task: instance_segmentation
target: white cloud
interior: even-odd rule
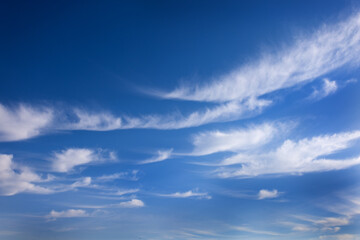
[[[26,105],[20,105],[13,109],[0,104],[0,141],[14,141],[26,139],[37,136],[49,130],[77,130],[108,131],[118,129],[143,128],[164,129],[178,129],[198,126],[214,122],[230,121],[248,117],[259,112],[271,103],[271,100],[258,99],[259,97],[277,90],[290,87],[311,81],[346,65],[356,66],[359,62],[360,48],[360,14],[355,14],[345,21],[338,24],[323,27],[307,38],[298,38],[291,47],[286,48],[276,54],[265,55],[256,61],[243,66],[229,73],[215,79],[212,83],[201,86],[180,87],[169,93],[159,93],[160,97],[199,101],[220,102],[222,103],[211,108],[193,112],[185,116],[181,114],[148,115],[139,117],[119,116],[104,112],[89,112],[77,107],[66,113],[52,108],[36,108]],[[323,97],[334,92],[337,88],[336,82],[325,79],[323,89],[315,91],[314,97]],[[54,122],[54,112],[59,115]]]
[[[120,196],[129,194],[139,192],[139,189],[127,189],[125,190],[120,190],[115,193],[115,195],[119,195]]]
[[[280,193],[279,194],[278,190],[274,189],[275,190],[269,190],[264,189],[260,190],[258,194],[258,198],[259,200],[271,198],[276,198],[278,197]]]
[[[74,109],[67,112],[55,108],[35,107],[21,105],[17,108],[13,109],[4,106],[0,104],[0,141],[13,141],[22,140],[37,136],[43,133],[51,131],[81,130],[94,131],[108,131],[120,129],[149,129],[178,129],[198,126],[214,122],[232,121],[241,118],[245,118],[253,114],[261,111],[264,107],[269,105],[272,101],[254,99],[250,99],[245,101],[235,101],[198,111],[195,111],[185,116],[178,112],[174,113],[159,115],[147,115],[139,117],[133,117],[125,116],[117,117],[110,113],[102,112],[88,112],[84,110]],[[54,111],[57,115],[54,120]]]
[[[214,153],[218,152],[227,151],[235,152],[252,149],[259,147],[269,142],[277,133],[280,127],[273,124],[266,123],[264,124],[241,129],[237,129],[225,132],[217,131],[204,132],[196,135],[193,139],[194,150],[190,155],[205,155]]]
[[[131,170],[133,171],[121,172],[108,175],[103,175],[96,178],[96,181],[104,182],[113,181],[119,179],[127,180],[131,181],[135,181],[139,180],[138,173],[140,172],[137,170]]]
[[[13,155],[0,154],[0,195],[10,196],[19,193],[24,192],[42,194],[49,194],[54,192],[51,189],[45,188],[35,184],[34,183],[44,182],[47,179],[43,179],[38,175],[28,168],[17,164],[13,163],[12,158],[13,160]]]
[[[325,203],[322,203],[321,206],[322,207],[331,212],[341,215],[345,216],[350,219],[351,218],[357,215],[360,215],[360,187],[357,186],[350,189],[347,189],[336,194],[335,201],[333,200],[329,202]]]
[[[355,131],[351,132],[348,132],[330,135],[326,135],[310,138],[312,139],[303,139],[297,142],[291,140],[287,140],[279,147],[274,151],[261,154],[239,154],[224,160],[219,165],[227,166],[236,164],[240,164],[241,168],[222,168],[218,169],[218,176],[226,178],[229,177],[251,177],[266,174],[285,174],[337,170],[344,169],[355,165],[360,164],[360,157],[349,159],[327,159],[322,157],[350,147],[353,140],[360,138],[360,131]]]
[[[329,79],[325,78],[323,80],[323,84],[321,88],[322,89],[314,89],[313,93],[309,96],[309,99],[316,100],[322,99],[323,98],[327,96],[336,92],[338,88],[336,81],[330,81]]]
[[[294,224],[293,228],[291,229],[294,231],[306,232],[311,231],[317,231],[318,229],[310,227],[305,225],[299,224]]]
[[[21,104],[14,108],[7,107],[1,104],[0,105],[0,141],[15,141],[27,139],[31,138],[44,133],[45,129],[50,125],[53,119],[53,111],[48,108],[36,108]]]
[[[271,104],[271,101],[267,100],[251,99],[244,101],[234,101],[218,105],[217,106],[200,111],[195,111],[185,116],[179,113],[175,113],[160,115],[147,115],[140,117],[129,117],[131,116],[116,117],[108,113],[91,113],[81,112],[81,116],[77,113],[77,121],[70,123],[63,124],[62,129],[79,130],[89,130],[102,131],[118,129],[131,129],[135,128],[148,129],[146,128],[155,129],[179,129],[199,126],[214,122],[218,122],[229,121],[247,117],[251,114],[259,112],[265,107]]]
[[[52,159],[51,157],[52,163],[52,167],[54,171],[59,172],[66,172],[70,171],[75,167],[81,165],[98,162],[102,162],[110,160],[114,160],[114,154],[101,150],[96,151],[91,149],[79,148],[70,148],[56,153],[54,153]]]
[[[170,158],[172,153],[173,149],[168,149],[170,150],[160,151],[160,149],[157,153],[157,156],[155,156],[146,160],[139,162],[139,164],[145,164],[158,162],[166,160]]]
[[[114,204],[100,205],[82,205],[74,206],[78,208],[92,209],[96,209],[115,208],[140,208],[145,206],[144,202],[138,199],[134,198],[128,201],[124,201],[119,203]]]
[[[119,203],[118,206],[124,208],[138,208],[143,207],[145,206],[144,202],[138,199],[132,199],[129,201],[127,201]]]
[[[157,194],[158,196],[172,198],[191,198],[193,197],[203,199],[201,198],[207,199],[211,199],[211,196],[207,193],[203,193],[195,191],[195,192],[191,191],[183,192],[179,192],[168,194]]]
[[[292,217],[297,218],[295,219],[302,221],[301,223],[286,222],[283,224],[290,225],[294,225],[293,230],[298,231],[313,231],[328,232],[335,233],[340,231],[342,226],[351,226],[356,220],[355,216],[360,214],[360,207],[359,188],[352,188],[337,193],[335,197],[330,197],[326,200],[322,199],[320,204],[321,208],[323,208],[332,213],[330,216],[323,217],[309,216],[302,216],[296,215]],[[354,235],[340,234],[334,235],[324,235],[319,239],[347,239],[346,237],[350,237],[349,239],[353,239]],[[334,213],[336,214],[334,217]]]
[[[90,177],[85,177],[77,181],[71,185],[71,188],[86,187],[90,186],[91,182],[92,182],[92,178]]]
[[[314,220],[312,220],[312,222],[319,225],[323,225],[325,227],[330,227],[341,226],[348,225],[349,223],[349,218],[345,217],[325,217],[325,218]]]
[[[319,239],[324,240],[360,240],[360,236],[352,234],[337,234],[333,235],[323,235],[319,237]]]
[[[303,216],[292,216],[296,219],[302,221],[300,222],[282,222],[282,224],[292,226],[292,230],[295,231],[299,231],[304,232],[308,231],[315,232],[322,232],[335,233],[339,231],[340,231],[341,227],[344,226],[348,225],[351,223],[350,218],[346,216],[328,217]]]
[[[83,217],[88,217],[89,215],[86,211],[79,209],[71,209],[67,210],[58,212],[54,210],[53,209],[47,217],[50,218],[54,219],[59,218],[66,218]]]
[[[270,231],[256,230],[248,227],[242,226],[234,226],[233,229],[244,232],[247,232],[257,234],[263,235],[278,236],[283,235],[283,234],[275,232]]]
[[[74,123],[65,124],[65,129],[80,130],[104,131],[114,130],[117,129],[121,129],[122,127],[122,119],[119,117],[115,117],[111,114],[102,112],[103,113],[90,113],[86,111],[78,109],[74,109],[73,111],[77,119]]]
[[[146,116],[142,118],[133,118],[129,119],[129,124],[124,126],[124,128],[143,128],[166,129],[177,129],[200,126],[206,124],[214,122],[222,122],[236,120],[241,118],[245,118],[252,114],[259,112],[265,107],[271,104],[271,101],[265,100],[252,99],[245,101],[234,101],[219,105],[215,107],[211,108],[207,108],[203,111],[197,111],[193,112],[186,116],[180,115],[182,114],[158,115]]]
[[[322,218],[317,217],[299,216],[295,216],[296,218],[301,220],[305,222],[311,223],[317,230],[326,231],[336,232],[340,230],[340,226],[345,226],[350,224],[350,218],[346,216],[330,217],[320,217]]]
[[[251,97],[256,98],[265,94],[273,92],[277,90],[294,86],[301,83],[306,83],[346,65],[356,66],[359,62],[360,48],[360,14],[355,14],[343,22],[333,25],[328,25],[316,31],[310,36],[298,38],[291,46],[280,51],[276,54],[264,55],[258,60],[243,66],[229,73],[217,78],[211,83],[200,86],[182,86],[169,93],[154,93],[164,98],[170,98],[199,101],[208,101],[223,102],[237,100],[243,100]]]

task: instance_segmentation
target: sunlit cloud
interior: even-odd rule
[[[153,157],[139,162],[139,164],[146,164],[158,162],[164,161],[170,158],[172,154],[173,149],[169,149],[169,150],[162,151],[160,150],[158,151],[156,156]]]
[[[15,164],[13,161],[13,155],[0,154],[0,195],[10,196],[19,193],[25,192],[29,193],[44,194],[49,194],[55,192],[48,188],[40,186],[36,184],[47,181],[27,167],[19,164]]]
[[[139,180],[139,175],[138,177],[139,170],[131,170],[133,171],[120,172],[112,174],[104,175],[97,177],[96,176],[96,181],[101,182],[107,182],[117,180],[119,179],[131,181],[135,181]]]
[[[224,178],[233,177],[252,177],[265,174],[286,174],[327,171],[343,169],[360,164],[360,157],[345,159],[331,159],[323,157],[341,150],[349,148],[354,140],[360,138],[360,131],[348,132],[330,135],[325,135],[314,137],[310,139],[305,139],[295,142],[291,140],[287,140],[279,147],[276,150],[265,153],[255,154],[238,154],[221,161],[220,165],[226,166],[235,165],[240,165],[240,167],[226,168],[218,168],[217,175]]]
[[[165,197],[170,198],[188,198],[211,199],[211,196],[207,193],[203,192],[199,192],[190,190],[191,191],[183,192],[178,192],[167,194],[157,194],[157,196]]]
[[[238,129],[234,129],[224,132],[220,131],[216,131],[204,132],[197,134],[193,137],[193,141],[194,149],[191,155],[206,155],[218,152],[228,151],[233,152],[238,152],[245,151],[257,148],[271,141],[281,130],[281,128],[285,127],[285,124],[264,123],[264,124],[252,126],[247,128]]]
[[[258,194],[258,199],[260,200],[264,199],[268,199],[277,198],[280,194],[277,189],[271,190],[261,189]]]
[[[0,141],[15,141],[28,139],[46,133],[47,128],[51,128],[51,124],[53,120],[54,115],[52,109],[45,107],[37,108],[22,104],[12,107],[4,105],[0,103]]]
[[[332,81],[324,77],[322,87],[318,89],[315,89],[309,97],[310,100],[319,100],[328,96],[334,93],[338,90],[338,85],[336,81]]]
[[[63,218],[67,218],[84,217],[88,217],[89,215],[87,212],[81,209],[68,209],[70,210],[58,211],[52,210],[47,217],[52,219]]]
[[[122,202],[117,205],[118,206],[122,208],[140,208],[145,206],[144,202],[138,199],[132,199],[129,201]]]
[[[257,98],[261,96],[275,91],[311,81],[346,65],[355,67],[359,63],[360,47],[360,14],[355,14],[344,21],[337,24],[324,26],[308,36],[298,38],[294,43],[275,54],[265,54],[257,60],[216,78],[210,83],[198,85],[181,86],[170,92],[166,93],[157,91],[152,93],[164,98],[169,98],[198,101],[221,102],[239,100],[243,100],[249,98]]]
[[[115,157],[113,153],[104,151],[100,149],[101,150],[97,150],[82,148],[68,148],[70,149],[63,150],[59,152],[54,152],[52,159],[51,157],[53,171],[58,172],[66,172],[70,171],[77,166],[83,165],[91,163],[99,163],[107,161],[114,161]]]

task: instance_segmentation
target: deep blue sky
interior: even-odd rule
[[[277,239],[360,239],[359,151],[360,119],[360,16],[358,3],[354,1],[293,1],[7,1],[0,3],[0,240],[33,239]]]

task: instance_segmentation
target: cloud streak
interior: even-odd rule
[[[238,231],[246,232],[256,234],[263,235],[278,236],[285,235],[280,233],[269,231],[258,230],[243,226],[235,226],[232,228]]]
[[[332,81],[326,78],[324,78],[323,81],[323,83],[320,89],[314,89],[313,93],[309,96],[309,99],[312,100],[319,100],[325,97],[334,93],[338,90],[338,86],[336,82],[337,81]]]
[[[68,209],[70,210],[60,211],[58,212],[54,210],[51,211],[47,217],[52,219],[63,218],[69,218],[84,217],[88,217],[89,215],[86,211],[79,209]]]
[[[193,112],[187,115],[179,113],[174,113],[158,115],[154,114],[139,117],[125,116],[115,116],[112,114],[104,111],[94,112],[76,109],[71,109],[68,111],[56,109],[55,107],[35,107],[28,105],[20,105],[16,108],[6,107],[0,103],[0,141],[17,141],[32,138],[48,132],[85,130],[88,131],[108,131],[126,129],[158,129],[162,130],[177,129],[195,127],[210,123],[230,121],[248,117],[254,114],[261,112],[263,108],[271,104],[271,101],[267,100],[250,99],[245,101],[235,101]],[[56,112],[56,118],[54,118],[54,112]]]
[[[298,38],[292,45],[282,50],[275,54],[264,55],[258,60],[241,67],[229,73],[217,78],[211,83],[198,86],[179,87],[172,91],[167,93],[155,92],[159,97],[186,100],[216,102],[223,102],[253,98],[257,98],[263,95],[282,89],[291,87],[302,83],[306,83],[346,65],[355,66],[359,63],[360,47],[360,14],[358,13],[337,24],[324,26],[316,31],[311,35],[307,37]]]
[[[38,185],[35,183],[40,183],[46,181],[46,179],[42,179],[39,175],[35,173],[30,169],[24,166],[22,166],[13,162],[13,155],[0,154],[0,195],[7,196],[16,195],[14,194],[25,192],[29,193],[44,194],[49,194],[55,192],[52,190]]]
[[[276,150],[265,153],[253,154],[245,154],[241,153],[223,160],[219,165],[226,166],[234,165],[235,167],[231,168],[219,168],[217,171],[217,176],[225,178],[232,177],[252,177],[267,174],[285,174],[300,173],[324,171],[337,170],[343,169],[360,164],[360,157],[345,159],[330,159],[322,157],[350,147],[352,142],[360,137],[360,131],[354,131],[330,135],[325,135],[314,137],[310,139],[305,138],[297,142],[291,140],[287,140],[279,147]],[[240,165],[240,167],[235,166]]]
[[[151,158],[147,159],[143,161],[140,161],[139,164],[146,164],[158,162],[164,161],[170,158],[172,154],[173,149],[168,149],[170,150],[161,151],[160,149],[157,153],[157,155]]]
[[[157,194],[158,196],[170,198],[192,198],[207,199],[211,199],[211,197],[208,193],[204,193],[198,192],[197,191],[193,192],[191,189],[190,191],[184,192],[179,192],[168,194]]]
[[[231,152],[237,152],[249,150],[259,147],[271,141],[279,131],[281,127],[274,124],[268,123],[264,123],[264,124],[253,126],[247,128],[237,129],[233,129],[226,132],[217,131],[203,132],[198,134],[193,137],[193,141],[194,149],[191,155],[206,155],[218,152],[230,151]]]
[[[53,171],[58,172],[68,172],[72,170],[77,166],[83,165],[91,163],[97,163],[106,161],[115,160],[115,157],[113,152],[108,153],[102,150],[97,150],[81,148],[68,148],[70,149],[63,150],[59,152],[55,152],[51,158]]]
[[[41,108],[35,108],[28,105],[21,104],[13,108],[4,105],[0,103],[0,141],[15,141],[22,140],[34,137],[44,133],[47,129],[53,120],[54,115],[52,109],[43,107]]]

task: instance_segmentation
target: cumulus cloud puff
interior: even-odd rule
[[[260,200],[270,198],[270,199],[272,198],[276,198],[278,197],[280,193],[276,189],[272,190],[261,189],[258,194],[258,199]]]
[[[143,207],[145,206],[144,202],[138,199],[132,199],[129,201],[127,201],[119,203],[118,206],[124,208],[138,208]]]
[[[70,210],[58,211],[52,210],[47,217],[55,219],[58,218],[66,218],[83,217],[88,217],[89,215],[86,211],[79,209],[68,209]]]

